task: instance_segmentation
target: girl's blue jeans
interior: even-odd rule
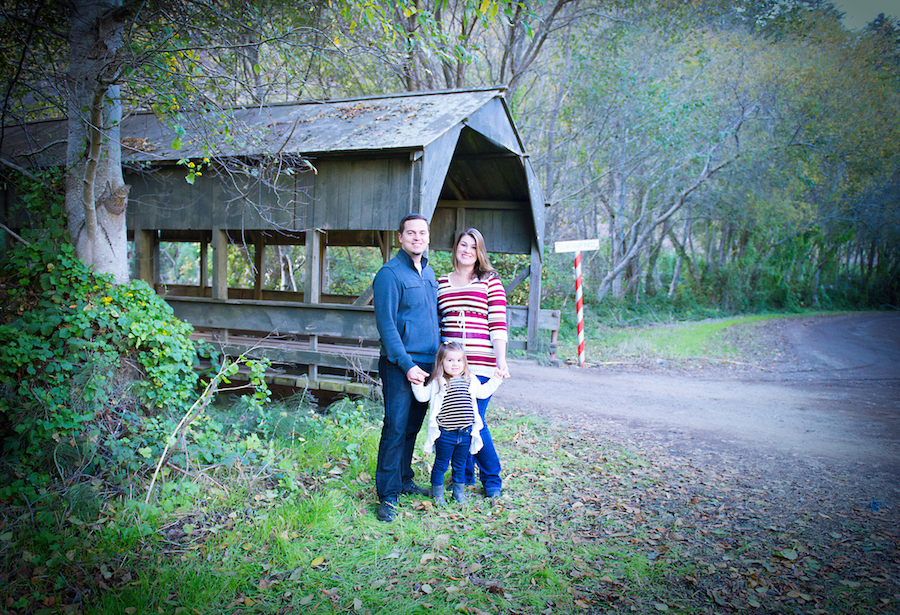
[[[441,428],[440,435],[434,443],[435,459],[432,467],[431,478],[431,486],[443,486],[445,474],[449,465],[451,469],[452,483],[464,484],[465,478],[466,462],[471,456],[469,452],[471,445],[471,438],[472,426],[462,429],[449,431]]]
[[[470,485],[475,483],[475,463],[480,469],[480,478],[484,486],[485,493],[489,495],[498,495],[502,488],[502,481],[500,477],[501,467],[500,461],[492,440],[485,416],[490,397],[477,400],[478,410],[482,419],[484,426],[480,433],[483,441],[483,447],[477,454],[468,456],[465,475],[465,483]],[[490,379],[479,375],[478,379],[483,383]]]

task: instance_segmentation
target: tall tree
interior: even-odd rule
[[[121,164],[120,129],[122,110],[118,83],[121,77],[125,56],[123,52],[125,16],[120,0],[77,0],[70,5],[69,54],[68,72],[66,76],[68,132],[66,156],[66,209],[69,231],[79,257],[97,270],[112,273],[117,282],[125,282],[129,278],[125,220],[129,186],[124,183]]]

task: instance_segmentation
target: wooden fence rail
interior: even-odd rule
[[[336,391],[352,394],[368,394],[376,383],[378,355],[380,346],[373,307],[329,304],[311,304],[283,301],[242,300],[236,299],[222,300],[199,297],[166,296],[166,300],[173,309],[175,316],[192,324],[196,328],[195,338],[208,340],[224,354],[269,360],[277,368],[269,380],[273,383],[295,387]],[[559,310],[540,310],[539,328],[551,331],[550,359],[555,359],[557,336],[560,321]],[[509,306],[508,323],[511,328],[527,327],[527,307]],[[511,339],[509,349],[527,350],[527,341]],[[306,373],[301,374],[290,373],[297,370],[279,366],[301,367]]]

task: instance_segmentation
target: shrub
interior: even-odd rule
[[[56,477],[64,479],[95,472],[120,485],[149,463],[147,459],[161,448],[171,430],[171,414],[180,414],[194,398],[198,377],[194,369],[199,347],[189,338],[193,327],[175,318],[170,307],[142,280],[116,286],[110,276],[98,275],[78,258],[64,228],[63,197],[56,177],[48,176],[43,182],[23,187],[23,203],[32,216],[32,227],[0,257],[0,425],[3,440],[2,477],[23,480],[38,491]]]
[[[175,318],[170,307],[142,280],[116,287],[108,277],[96,274],[75,256],[72,244],[43,240],[30,245],[17,245],[0,263],[3,306],[0,311],[0,381],[8,391],[0,409],[28,447],[50,440],[58,441],[80,431],[103,407],[115,406],[128,388],[122,382],[135,383],[129,391],[150,408],[181,407],[192,398],[197,379],[193,369],[198,347],[189,338],[192,326]],[[7,438],[7,446],[19,447],[19,440]]]

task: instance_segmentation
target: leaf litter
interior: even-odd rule
[[[547,530],[559,541],[566,533],[571,540],[616,541],[654,561],[665,562],[663,577],[653,581],[667,590],[665,599],[649,603],[656,611],[675,609],[698,613],[762,609],[766,613],[893,613],[900,610],[900,560],[897,549],[900,537],[895,506],[870,506],[842,471],[820,472],[817,464],[794,459],[788,462],[772,459],[756,460],[738,450],[728,452],[698,449],[680,450],[669,441],[622,439],[620,434],[576,418],[555,425],[566,437],[551,436],[545,444],[537,438],[519,438],[524,456],[542,455],[548,447],[564,460],[559,473],[551,473],[561,483],[546,507]],[[624,565],[614,559],[597,565],[603,574],[594,582],[580,584],[585,594],[578,599],[596,608],[604,604],[646,604],[639,587],[625,577]],[[524,473],[516,480],[533,483],[523,489],[535,488],[546,479]]]

